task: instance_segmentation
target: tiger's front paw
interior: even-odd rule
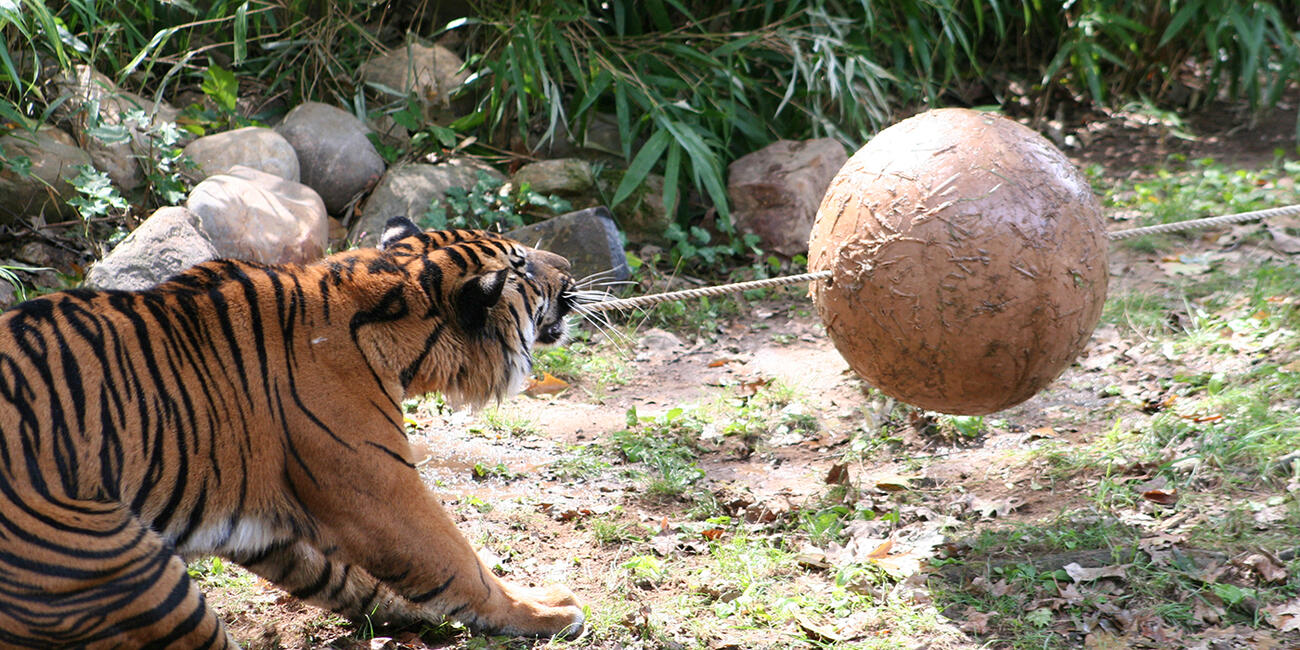
[[[555,636],[567,639],[576,639],[585,633],[585,615],[577,599],[569,589],[561,585],[533,588],[506,584],[504,592],[512,604],[509,618],[513,619],[501,627],[503,631],[534,636]]]

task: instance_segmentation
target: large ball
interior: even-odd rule
[[[832,181],[817,214],[810,240],[809,270],[833,270],[832,278],[814,283],[812,292],[821,320],[842,356],[861,377],[890,396],[922,408],[956,414],[986,414],[1027,400],[1059,375],[1083,348],[1099,318],[1107,287],[1107,241],[1098,201],[1080,172],[1042,136],[1006,118],[964,109],[941,109],[914,116],[882,131],[848,161]]]

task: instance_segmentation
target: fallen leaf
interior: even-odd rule
[[[1277,559],[1266,553],[1252,553],[1244,558],[1240,563],[1255,571],[1264,583],[1277,583],[1284,582],[1288,576],[1287,568]]]
[[[524,390],[525,395],[535,397],[541,395],[554,395],[570,388],[570,383],[555,377],[547,371],[540,380],[535,378],[530,378]]]
[[[710,541],[714,541],[722,537],[725,531],[720,528],[708,528],[710,529],[705,529],[700,532],[701,536]]]
[[[760,379],[752,381],[739,383],[739,385],[741,396],[751,396],[757,393],[760,389],[770,385],[772,381],[771,377],[766,379]]]
[[[795,558],[796,562],[800,565],[809,568],[823,569],[829,568],[830,564],[827,559],[827,555],[825,551],[817,547],[810,544],[805,544]]]
[[[961,630],[972,634],[981,635],[987,634],[990,621],[996,614],[993,612],[980,612],[972,607],[967,606],[964,615],[965,619],[960,626]]]
[[[1271,247],[1279,252],[1292,255],[1296,254],[1300,254],[1300,238],[1287,233],[1285,229],[1280,227],[1270,226],[1267,229],[1272,238]]]
[[[1074,582],[1086,582],[1093,581],[1105,578],[1117,578],[1121,579],[1125,578],[1126,570],[1129,565],[1121,565],[1093,568],[1084,568],[1076,562],[1065,565],[1063,569]]]
[[[1300,373],[1300,359],[1298,359],[1281,366],[1279,369],[1280,371],[1288,373]]]
[[[1148,501],[1162,505],[1174,505],[1178,500],[1178,495],[1175,487],[1170,489],[1155,489],[1142,492],[1141,496]]]
[[[1300,597],[1264,608],[1269,623],[1274,627],[1283,632],[1300,630]]]
[[[825,479],[825,483],[829,485],[842,485],[847,486],[850,482],[850,478],[847,463],[835,463],[829,470]]]
[[[895,476],[888,476],[876,479],[875,484],[876,488],[886,492],[901,492],[909,489],[912,481],[910,477],[894,475]]]
[[[881,543],[872,551],[865,556],[869,559],[876,559],[886,557],[893,546],[893,539],[888,539]]]
[[[796,619],[799,625],[812,641],[840,643],[847,641],[848,639],[838,633],[833,629],[826,625],[822,625],[814,623],[803,616],[797,616]]]

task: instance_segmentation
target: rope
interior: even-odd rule
[[[1280,216],[1291,216],[1300,215],[1300,204],[1281,207],[1240,213],[1222,216],[1204,218],[1172,223],[1135,228],[1108,233],[1108,239],[1115,240],[1157,233],[1165,233],[1204,228]]]
[[[716,296],[756,289],[770,288],[828,278],[832,273],[830,269],[787,276],[691,289],[627,298],[585,303],[581,307],[587,311],[628,310],[648,307],[671,301]],[[1291,216],[1300,215],[1300,204],[1282,207],[1128,229],[1106,233],[1111,241],[1151,234],[1178,232],[1281,216]]]

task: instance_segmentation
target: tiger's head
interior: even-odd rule
[[[354,316],[353,333],[371,361],[396,372],[404,397],[439,391],[453,404],[477,405],[518,392],[532,369],[533,345],[562,343],[567,335],[566,317],[575,309],[574,285],[568,261],[556,253],[530,248],[495,233],[475,230],[422,231],[405,216],[389,220],[371,265],[402,280],[372,297],[373,305]]]

